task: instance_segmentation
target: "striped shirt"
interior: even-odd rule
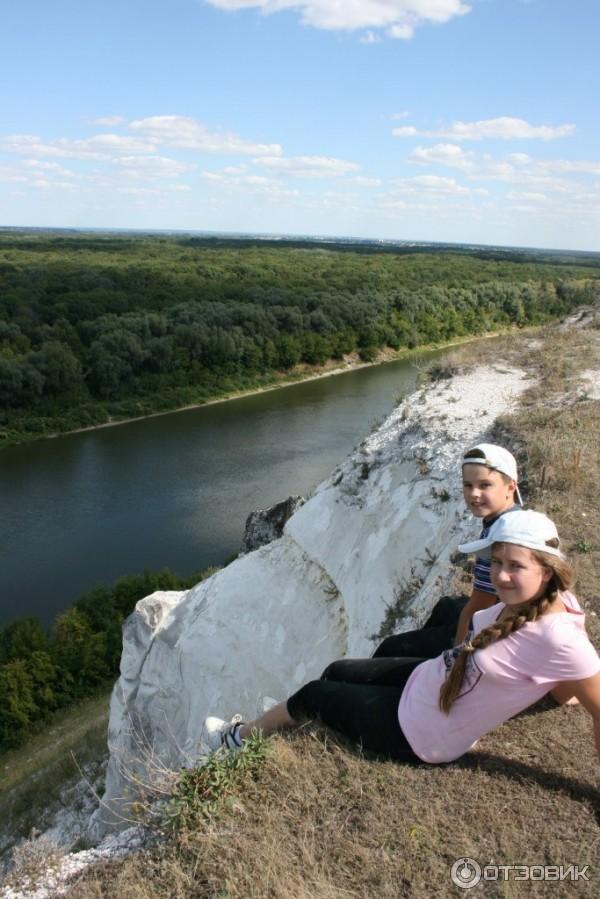
[[[473,587],[479,591],[493,595],[497,594],[491,582],[491,559],[476,556],[474,571]],[[497,515],[484,520],[482,530],[480,535],[480,539],[485,538],[488,534],[491,527],[503,514],[521,509],[520,504],[514,504],[512,507]]]

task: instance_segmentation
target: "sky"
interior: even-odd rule
[[[596,0],[168,0],[23,0],[4,4],[0,34],[0,226],[198,230],[511,245],[600,251],[600,53],[600,3]]]

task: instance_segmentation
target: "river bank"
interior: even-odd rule
[[[378,350],[374,361],[362,361],[358,352],[346,354],[342,357],[343,365],[336,359],[330,359],[321,365],[313,366],[303,363],[286,372],[276,372],[259,386],[236,390],[227,390],[224,395],[217,395],[212,398],[148,412],[138,415],[109,416],[109,420],[97,422],[93,424],[39,433],[0,431],[0,451],[7,447],[104,429],[224,403],[298,385],[304,383],[397,361],[416,359],[423,354],[459,347],[472,342],[490,339],[513,332],[523,333],[534,329],[534,326],[517,328],[513,326],[503,330],[468,336],[441,343],[423,345],[410,349],[395,350],[389,347]],[[99,403],[97,410],[104,409]]]

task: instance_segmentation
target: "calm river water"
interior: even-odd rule
[[[16,616],[38,615],[46,624],[84,592],[100,583],[109,583],[123,575],[167,567],[184,576],[221,561],[240,547],[246,517],[251,510],[270,506],[292,494],[306,495],[360,442],[376,421],[391,411],[398,397],[414,390],[417,371],[407,360],[361,369],[207,407],[3,450],[0,454],[0,627]]]

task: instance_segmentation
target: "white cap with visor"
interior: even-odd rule
[[[469,464],[482,465],[505,475],[514,480],[516,485],[518,481],[518,472],[516,458],[506,449],[498,445],[485,443],[481,443],[468,450],[469,457],[463,456],[462,466]],[[523,504],[518,486],[516,486],[516,493],[519,504]],[[469,454],[479,452],[482,455],[472,456]]]
[[[492,545],[497,542],[514,544],[553,555],[561,558],[565,557],[558,547],[559,539],[556,527],[550,518],[543,513],[530,510],[517,510],[503,514],[491,527],[487,535],[479,540],[459,545],[458,550],[464,554],[475,553],[481,558],[490,558]],[[557,545],[549,545],[549,541]]]

